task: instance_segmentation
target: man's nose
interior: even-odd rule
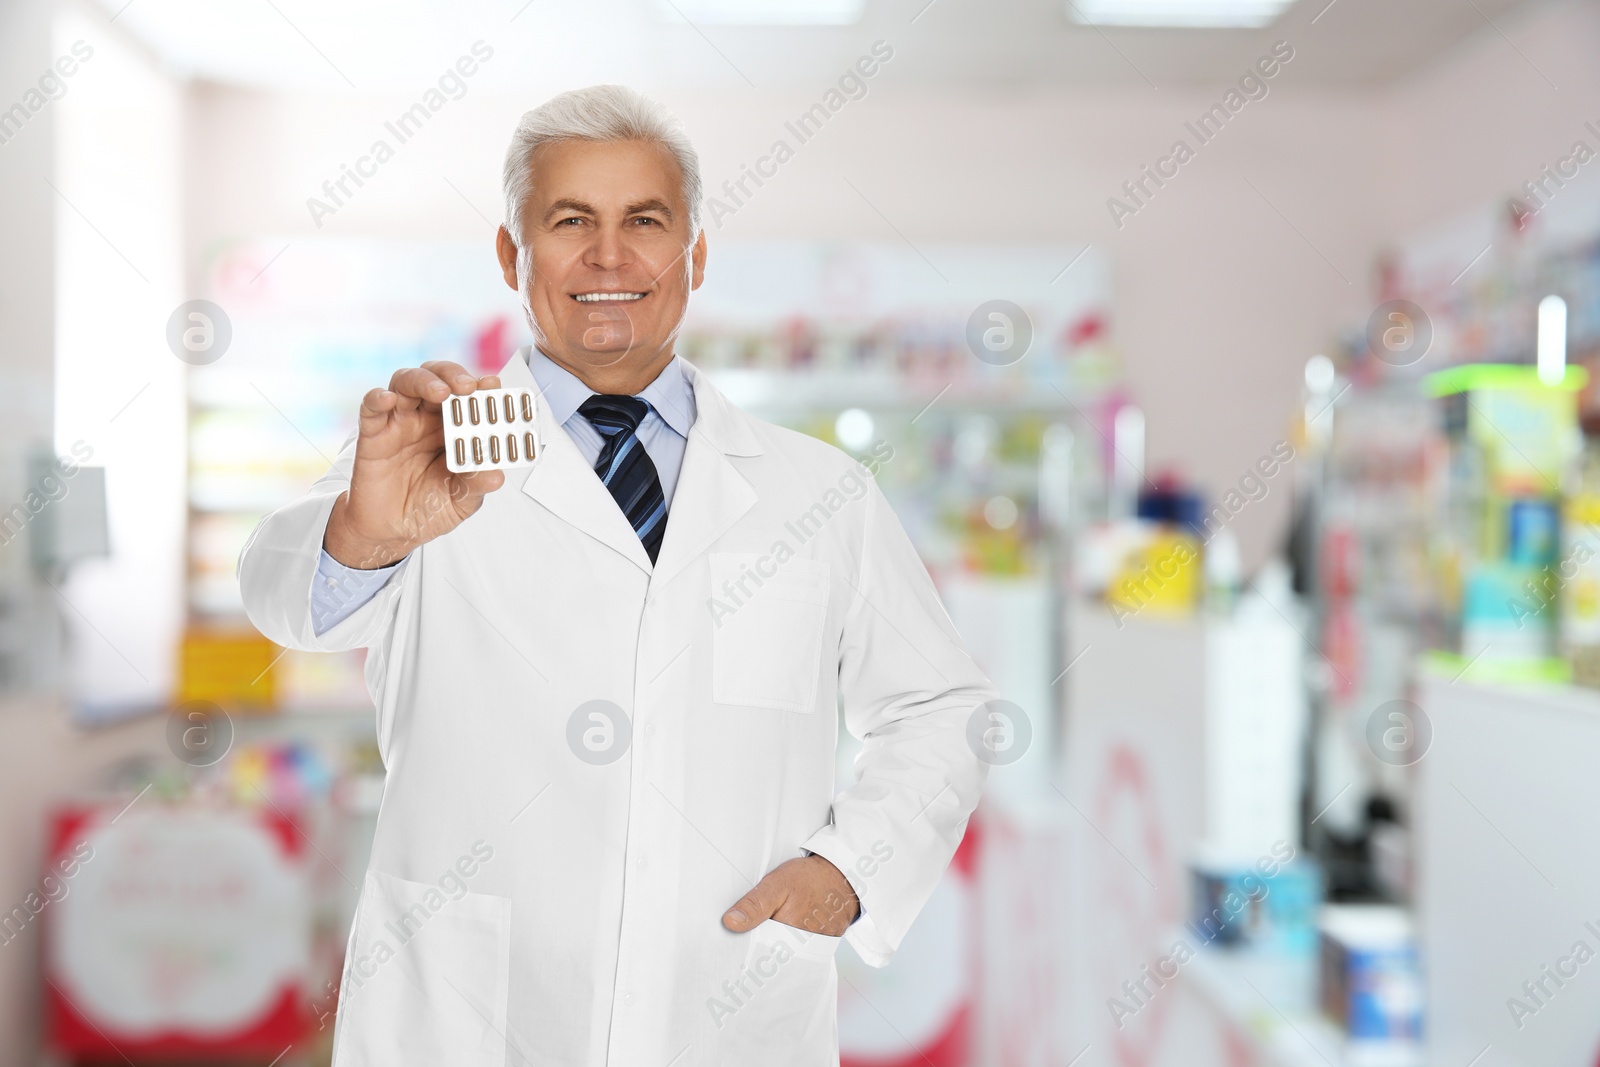
[[[599,227],[585,257],[586,264],[597,269],[613,271],[625,266],[631,257],[624,237],[620,229],[615,227]]]

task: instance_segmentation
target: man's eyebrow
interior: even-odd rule
[[[562,212],[575,212],[581,214],[594,215],[598,213],[592,205],[572,198],[562,198],[552,203],[545,214],[546,219]]]
[[[593,205],[573,198],[562,198],[552,203],[543,217],[547,220],[556,215],[567,212],[593,216],[601,213]],[[670,205],[658,198],[650,198],[627,205],[623,214],[630,216],[646,212],[658,212],[670,220],[675,217]]]
[[[645,212],[657,212],[665,216],[670,220],[674,217],[673,213],[669,205],[659,198],[651,198],[628,205],[624,214],[633,215]]]

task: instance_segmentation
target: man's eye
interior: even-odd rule
[[[639,224],[650,225],[657,225],[659,220],[649,217],[642,216],[640,217],[636,217],[634,221]]]
[[[557,226],[563,226],[569,223],[580,223],[583,221],[582,217],[573,216],[573,217],[564,218],[558,221]]]

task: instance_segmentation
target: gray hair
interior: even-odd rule
[[[659,145],[673,156],[682,174],[682,196],[688,207],[691,238],[700,234],[702,183],[697,153],[678,119],[666,108],[629,87],[618,85],[597,85],[560,94],[522,116],[513,135],[504,164],[503,183],[506,206],[506,227],[520,245],[521,241],[521,210],[532,184],[532,155],[543,144],[569,140],[601,142],[636,140]]]

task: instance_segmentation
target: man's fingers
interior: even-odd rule
[[[466,514],[474,513],[481,504],[483,496],[503,486],[505,476],[503,471],[490,470],[455,474],[451,476],[451,498],[456,501],[457,508]]]
[[[395,372],[390,382],[390,390],[399,394],[439,404],[453,392],[452,388],[446,381],[429,369],[419,368],[404,368]]]
[[[774,882],[775,871],[762,878],[760,883],[730,908],[723,917],[724,927],[735,932],[746,932],[775,914],[782,905],[788,894],[787,889]]]
[[[372,436],[382,432],[389,424],[391,418],[395,413],[414,411],[424,402],[416,397],[398,393],[391,389],[375,388],[364,394],[358,413],[358,429],[362,437]]]
[[[432,373],[448,385],[453,392],[460,395],[471,393],[478,385],[478,378],[461,365],[452,361],[429,361],[422,364],[422,369]]]
[[[398,395],[391,390],[375,387],[364,395],[359,410],[358,425],[359,431],[363,436],[375,433],[381,430],[387,425],[389,415],[395,408],[399,399]]]
[[[745,932],[769,918],[790,927],[831,936],[841,936],[859,911],[855,893],[840,871],[823,857],[810,856],[787,861],[766,875],[755,888],[724,914],[723,925],[734,932]]]
[[[500,388],[500,379],[494,375],[479,377],[472,374],[459,364],[451,361],[430,361],[419,367],[405,368],[394,372],[388,390],[401,395],[403,404],[406,400],[440,403],[451,395],[467,395],[478,389]]]
[[[774,916],[779,922],[814,933],[822,933],[833,937],[841,934],[855,915],[854,900],[830,889],[819,892],[813,890],[809,895],[798,898],[791,896],[784,906]]]

